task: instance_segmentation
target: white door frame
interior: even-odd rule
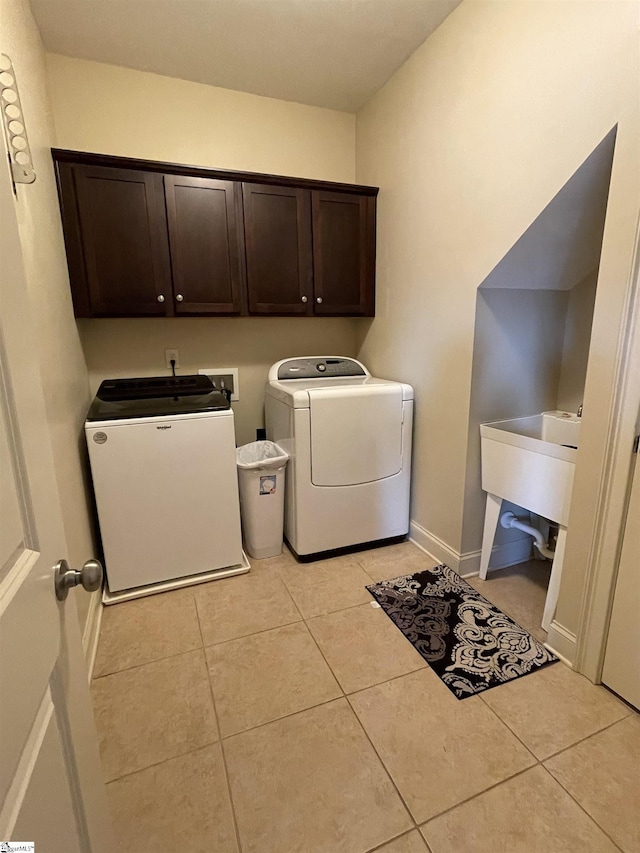
[[[597,504],[596,522],[586,567],[577,637],[574,668],[596,683],[600,683],[622,543],[622,538],[631,482],[633,441],[639,430],[640,390],[640,218],[636,228],[634,255],[629,278],[623,323],[619,337],[615,387],[612,405],[609,414],[604,467]]]

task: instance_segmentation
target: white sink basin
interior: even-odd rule
[[[529,417],[494,422],[481,425],[482,476],[482,488],[491,494],[510,501],[537,514],[566,526],[572,489],[580,426],[580,419],[574,414],[554,410]]]
[[[529,417],[492,422],[481,425],[481,437],[503,442],[539,453],[574,462],[579,439],[580,419],[574,414],[558,411],[551,411]]]
[[[543,441],[550,442],[577,449],[579,440],[581,419],[577,415],[561,411],[542,412],[542,428],[540,437]]]

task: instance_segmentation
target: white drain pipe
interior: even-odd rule
[[[514,528],[519,530],[533,537],[535,546],[542,555],[550,560],[554,560],[555,552],[550,549],[545,541],[541,532],[537,529],[519,520],[512,511],[508,511],[503,514],[500,519],[501,526],[507,529]]]

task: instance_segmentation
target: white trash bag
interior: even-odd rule
[[[279,468],[284,466],[288,460],[288,454],[275,443],[271,441],[264,440],[262,441],[256,441],[237,448],[236,453],[238,467],[242,469],[271,468]]]

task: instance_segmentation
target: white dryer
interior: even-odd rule
[[[353,359],[341,357],[300,357],[279,361],[270,368],[266,389],[265,410],[267,437],[286,449],[290,456],[286,477],[285,510],[285,536],[293,551],[301,558],[327,551],[402,536],[408,534],[413,410],[413,390],[410,385],[372,377],[364,365]]]

